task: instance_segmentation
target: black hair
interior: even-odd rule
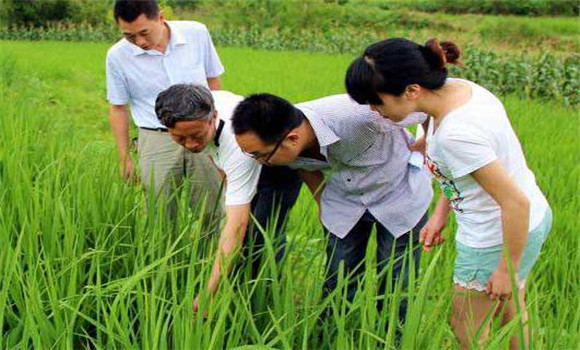
[[[210,91],[205,87],[200,85],[186,84],[175,84],[158,94],[155,104],[155,112],[160,122],[168,128],[173,128],[177,122],[182,121],[205,120],[209,120],[215,110],[213,97]]]
[[[156,0],[116,0],[114,7],[114,17],[116,22],[118,22],[119,18],[129,23],[134,21],[138,17],[143,13],[149,19],[155,19],[159,14],[159,8]]]
[[[238,104],[234,111],[232,122],[233,132],[238,135],[251,131],[255,132],[262,141],[267,144],[275,144],[290,130],[300,126],[304,119],[304,115],[288,101],[280,97],[271,94],[264,93],[251,95]]]
[[[392,38],[371,45],[366,48],[362,56],[355,59],[348,68],[345,80],[346,88],[351,98],[360,104],[383,105],[378,93],[383,93],[398,96],[402,94],[407,86],[411,84],[417,84],[427,89],[434,90],[441,88],[444,84],[447,77],[446,63],[461,64],[458,60],[460,53],[459,49],[453,42],[444,42],[440,43],[435,39],[431,39],[423,46],[406,39],[400,38]]]

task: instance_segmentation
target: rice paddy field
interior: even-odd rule
[[[197,211],[180,210],[177,227],[167,224],[160,214],[146,208],[147,200],[139,187],[125,184],[118,178],[117,155],[108,125],[104,75],[104,60],[108,43],[0,42],[0,328],[0,349],[395,349],[458,349],[450,324],[454,251],[453,223],[446,228],[447,241],[430,253],[423,253],[420,271],[415,271],[409,291],[396,286],[385,296],[386,306],[380,313],[375,307],[377,283],[373,246],[369,247],[365,278],[352,305],[345,302],[343,284],[327,299],[322,298],[325,238],[311,198],[305,190],[291,214],[287,232],[289,243],[286,260],[280,267],[274,263],[272,249],[265,250],[266,263],[258,280],[247,280],[247,264],[240,258],[238,269],[222,285],[205,318],[192,312],[193,297],[202,290],[210,269],[216,235],[208,234]],[[502,97],[541,189],[546,193],[554,212],[554,226],[527,283],[531,339],[530,349],[580,349],[580,117],[577,109],[547,100],[521,100],[511,95]],[[351,56],[265,51],[223,47],[218,51],[227,70],[223,88],[241,94],[265,91],[282,95],[295,102],[343,92],[343,76]],[[505,349],[510,335],[521,336],[522,324],[518,319],[491,334],[484,349]],[[407,321],[398,335],[396,311],[401,298],[409,298]]]

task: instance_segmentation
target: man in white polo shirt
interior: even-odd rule
[[[174,141],[185,149],[193,153],[199,153],[207,149],[225,181],[226,222],[219,239],[218,250],[207,286],[208,295],[213,295],[217,290],[221,277],[221,271],[229,271],[232,260],[237,254],[245,241],[252,264],[252,275],[257,278],[261,262],[261,251],[264,244],[263,236],[258,229],[253,229],[246,235],[251,213],[261,227],[268,231],[268,225],[275,225],[272,240],[276,254],[277,261],[281,261],[284,253],[285,237],[283,233],[288,211],[296,202],[301,185],[296,172],[284,167],[271,168],[262,166],[253,159],[244,155],[236,142],[232,129],[230,120],[234,110],[243,97],[226,91],[210,91],[203,86],[188,84],[176,84],[159,94],[154,108],[161,123],[167,127]],[[195,298],[194,307],[197,311],[199,299]]]
[[[119,0],[115,3],[114,18],[125,36],[108,51],[106,61],[107,97],[110,104],[109,119],[118,150],[122,177],[126,180],[134,176],[134,166],[130,155],[128,125],[130,105],[134,123],[139,127],[139,142],[138,151],[142,182],[147,190],[153,190],[156,196],[161,194],[170,200],[167,210],[173,218],[176,210],[175,188],[187,177],[192,183],[192,204],[208,195],[210,203],[215,203],[218,199],[220,181],[217,171],[206,154],[194,154],[173,143],[165,127],[159,123],[154,110],[154,105],[157,94],[175,83],[197,83],[216,90],[220,88],[219,77],[224,71],[207,29],[203,24],[192,21],[166,21],[154,0],[133,1]]]

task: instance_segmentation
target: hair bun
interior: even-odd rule
[[[444,41],[440,43],[437,38],[432,38],[427,41],[424,46],[432,53],[439,58],[439,62],[438,68],[440,69],[444,68],[447,63],[457,65],[461,65],[459,59],[461,52],[458,46],[454,43],[450,41]]]
[[[442,43],[441,41],[441,46],[445,54],[446,62],[451,64],[460,65],[462,64],[459,60],[461,53],[461,52],[458,46],[454,43],[450,41],[443,41]]]

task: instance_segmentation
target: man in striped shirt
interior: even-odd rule
[[[237,142],[244,153],[262,163],[273,165],[288,165],[299,170],[319,205],[320,218],[325,228],[330,232],[327,248],[327,276],[325,284],[325,295],[336,288],[339,263],[344,262],[345,274],[359,275],[365,268],[360,266],[364,259],[367,245],[374,225],[377,231],[377,254],[379,270],[384,269],[393,257],[393,282],[400,278],[405,286],[409,277],[409,263],[404,261],[408,255],[408,249],[413,249],[415,270],[418,270],[420,254],[418,241],[419,231],[427,221],[427,210],[433,195],[427,171],[423,168],[422,156],[410,151],[411,138],[404,125],[395,124],[386,120],[367,106],[360,105],[345,95],[336,95],[294,105],[283,99],[267,93],[249,96],[235,108],[232,124]],[[406,119],[406,124],[421,123],[427,118],[424,114],[418,114]],[[348,286],[348,297],[351,301],[356,291],[356,279]],[[400,319],[404,319],[407,303],[401,302]],[[386,289],[383,282],[381,292]]]

